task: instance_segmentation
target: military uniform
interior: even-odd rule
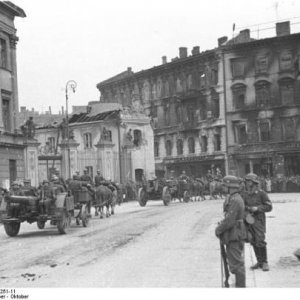
[[[39,204],[41,211],[48,215],[51,204],[55,203],[56,199],[55,191],[53,187],[54,186],[51,186],[48,181],[44,181],[43,184],[43,185],[40,191],[40,200]],[[45,183],[48,183],[49,185],[45,185]]]
[[[96,175],[95,178],[95,185],[96,187],[102,184],[103,184],[104,180],[105,181],[104,177],[100,175]]]
[[[91,175],[85,174],[83,175],[82,175],[80,179],[81,181],[85,181],[89,183],[92,183],[92,178],[89,176]]]
[[[236,287],[245,287],[246,283],[245,267],[244,254],[244,244],[246,237],[246,229],[244,223],[244,213],[245,209],[244,202],[242,198],[237,191],[230,194],[225,201],[223,209],[224,211],[224,218],[218,225],[215,231],[216,235],[220,238],[222,244],[226,245],[226,250],[230,272],[236,275]],[[239,185],[237,177],[232,176],[227,176],[223,179],[229,178],[234,183],[234,187],[238,189]]]
[[[266,192],[265,192],[257,188],[250,192],[244,192],[243,197],[247,211],[252,211],[252,208],[256,208],[254,212],[251,212],[254,219],[254,224],[248,224],[248,229],[252,236],[251,245],[252,243],[257,260],[257,264],[251,267],[254,269],[261,268],[265,271],[269,270],[267,258],[267,251],[265,238],[266,230],[266,218],[265,213],[272,211],[272,204]],[[244,178],[247,180],[252,180],[252,174],[249,178],[249,174]],[[253,181],[258,185],[258,181],[257,182]],[[256,177],[253,177],[255,181]]]

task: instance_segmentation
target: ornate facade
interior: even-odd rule
[[[262,176],[291,176],[300,175],[300,66],[299,62],[300,54],[300,34],[290,34],[290,22],[276,23],[277,36],[272,38],[257,40],[250,39],[250,32],[246,30],[242,32],[243,39],[236,41],[229,41],[222,46],[226,76],[227,127],[228,135],[229,173],[242,176],[249,172],[254,172]]]
[[[174,171],[177,176],[184,170],[190,175],[197,177],[204,176],[211,167],[219,167],[225,172],[226,148],[224,106],[222,79],[222,70],[221,57],[216,50],[208,51],[200,53],[199,47],[194,47],[189,57],[187,53],[187,48],[180,48],[179,56],[167,64],[165,56],[162,65],[143,71],[135,73],[130,69],[112,78],[99,83],[97,87],[101,94],[100,102],[116,102],[121,104],[125,107],[132,107],[137,110],[145,112],[151,118],[154,131],[154,150],[156,174],[160,177],[167,176],[170,171]]]

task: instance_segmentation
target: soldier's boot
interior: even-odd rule
[[[262,259],[261,248],[257,247],[253,245],[253,247],[257,261],[258,262],[250,267],[251,270],[255,270],[261,268],[262,268]]]
[[[267,250],[266,246],[262,247],[261,247],[262,259],[263,263],[262,264],[262,270],[265,271],[269,271],[268,259],[267,258]]]
[[[235,284],[236,288],[245,288],[246,286],[246,279],[245,272],[239,272],[235,273],[235,282],[236,280]]]

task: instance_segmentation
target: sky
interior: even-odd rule
[[[200,52],[217,47],[217,39],[222,36],[233,37],[233,24],[235,24],[235,34],[242,29],[249,28],[253,38],[275,35],[275,28],[268,30],[261,29],[275,26],[276,21],[290,19],[292,32],[300,32],[300,24],[300,1],[292,0],[184,0],[111,0],[107,1],[97,0],[39,0],[11,0],[26,12],[27,18],[16,18],[15,23],[20,41],[17,45],[18,83],[19,91],[19,105],[42,112],[47,111],[50,105],[55,114],[65,105],[65,89],[67,81],[74,80],[78,83],[75,94],[69,89],[69,111],[73,105],[86,105],[90,101],[99,100],[100,94],[96,87],[96,84],[126,70],[130,66],[135,73],[161,64],[161,57],[165,55],[169,61],[178,55],[179,47],[188,47],[188,53],[195,46],[200,46]],[[270,22],[269,24],[255,25]]]

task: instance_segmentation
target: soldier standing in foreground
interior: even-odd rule
[[[246,238],[246,230],[243,218],[245,209],[244,202],[239,193],[240,186],[239,179],[234,176],[224,176],[223,182],[228,195],[224,203],[224,218],[218,225],[215,231],[216,236],[220,239],[221,243],[226,246],[226,250],[230,272],[235,274],[236,283],[235,283],[236,287],[246,287],[245,263],[244,256],[244,242]]]
[[[246,210],[251,213],[254,219],[254,223],[248,225],[249,230],[252,236],[252,240],[251,242],[257,259],[257,263],[251,267],[252,270],[262,268],[263,271],[269,271],[269,267],[267,257],[267,244],[265,240],[266,226],[266,220],[265,213],[272,211],[272,204],[266,192],[259,189],[259,180],[257,174],[250,173],[245,177],[246,185],[246,193],[243,193],[243,197],[245,202]]]

